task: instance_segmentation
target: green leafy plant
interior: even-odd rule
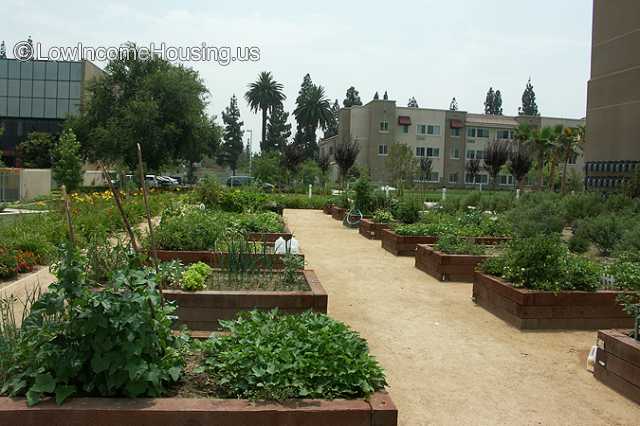
[[[4,247],[0,247],[0,279],[7,279],[15,277],[17,274],[17,263],[16,254],[14,250]]]
[[[582,235],[578,235],[574,234],[568,241],[568,246],[571,252],[580,254],[584,253],[588,251],[591,243],[587,238]]]
[[[411,224],[415,223],[419,220],[421,207],[419,201],[411,198],[403,198],[392,210],[393,215],[396,219],[405,224]]]
[[[434,249],[447,254],[474,255],[478,256],[486,254],[486,247],[476,244],[468,239],[454,234],[446,234],[440,236],[437,242],[434,246]]]
[[[379,209],[377,210],[376,210],[372,218],[372,220],[376,223],[380,223],[387,224],[393,221],[395,219],[394,218],[391,212],[387,210]]]
[[[198,262],[191,265],[182,273],[181,286],[183,290],[190,291],[194,291],[206,289],[206,279],[212,273],[212,268],[202,262]]]
[[[205,363],[207,372],[217,384],[222,395],[228,398],[246,398],[254,400],[283,400],[295,398],[361,398],[385,387],[386,381],[382,367],[369,355],[366,341],[345,325],[324,315],[308,312],[298,315],[281,315],[276,311],[266,312],[254,311],[241,315],[236,321],[221,321],[222,328],[230,334],[211,338],[207,343]]]
[[[603,256],[608,256],[622,238],[625,232],[626,224],[625,226],[626,219],[616,214],[606,214],[597,216],[587,219],[578,222],[577,227],[576,235],[592,242],[596,245]]]

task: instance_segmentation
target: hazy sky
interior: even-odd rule
[[[191,62],[187,64],[198,70],[210,92],[209,111],[219,116],[232,94],[242,97],[248,84],[263,70],[271,71],[285,87],[287,111],[291,111],[304,73],[310,73],[314,83],[324,85],[328,97],[342,101],[347,88],[354,84],[365,102],[371,99],[376,90],[405,105],[409,97],[415,96],[421,107],[447,108],[452,97],[456,97],[462,110],[481,113],[488,86],[502,90],[505,114],[516,114],[527,79],[532,78],[542,115],[578,118],[585,116],[587,82],[590,71],[592,0],[413,0],[380,2],[323,0],[312,4],[300,1],[236,1],[232,2],[168,1],[111,2],[67,1],[55,4],[43,1],[4,0],[0,39],[6,40],[10,57],[13,44],[29,36],[46,46],[74,46],[80,41],[86,46],[115,46],[130,40],[142,45],[164,42],[177,46],[192,46],[205,42],[210,46],[258,46],[262,58],[257,62],[235,62],[225,67],[213,62]],[[254,129],[254,143],[259,140],[260,118],[249,110],[241,99],[241,112],[246,128]]]

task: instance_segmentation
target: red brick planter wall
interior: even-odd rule
[[[181,251],[159,250],[158,249],[157,254],[160,261],[180,260],[183,264],[189,264],[199,262],[203,262],[215,267],[221,267],[228,263],[228,254],[226,253],[207,251]],[[277,254],[252,254],[246,256],[254,256],[260,259],[266,259],[264,267],[283,268],[282,259],[283,255]],[[304,255],[301,254],[297,255],[304,259]]]
[[[557,293],[516,288],[499,278],[477,272],[474,277],[473,290],[473,298],[476,303],[500,318],[520,329],[563,329],[592,330],[602,328],[627,328],[633,326],[633,319],[624,312],[616,299],[620,292],[612,291],[583,292],[577,291],[566,291]]]
[[[283,232],[279,233],[263,233],[259,232],[253,233],[247,233],[247,240],[251,241],[262,242],[271,244],[275,243],[276,240],[281,237],[285,240],[289,241],[292,237],[292,233],[285,225]]]
[[[270,310],[276,308],[285,313],[301,313],[308,310],[326,314],[327,310],[328,296],[314,272],[306,269],[303,274],[311,290],[307,291],[206,291],[188,292],[177,290],[163,290],[166,299],[177,302],[178,307],[176,312],[178,319],[175,326],[180,327],[185,324],[189,329],[199,331],[213,331],[219,329],[219,320],[229,320],[235,318],[238,313],[255,309]]]
[[[345,208],[337,207],[338,206],[333,206],[332,211],[332,217],[333,219],[342,221],[347,211]]]
[[[13,426],[74,425],[109,426],[113,425],[126,426],[159,426],[209,425],[224,426],[270,425],[324,426],[329,425],[352,426],[397,426],[397,408],[387,393],[380,392],[371,396],[368,401],[362,400],[303,400],[280,403],[254,402],[241,400],[159,398],[155,399],[91,398],[73,398],[61,406],[57,406],[52,400],[29,408],[23,398],[0,398],[0,424]]]
[[[333,205],[325,205],[323,208],[323,213],[328,215],[332,215],[333,207]]]
[[[432,246],[419,244],[417,247],[415,258],[415,267],[432,276],[441,281],[469,282],[473,282],[475,269],[478,265],[488,258],[488,256],[446,254],[435,250]]]
[[[383,248],[396,256],[414,256],[418,244],[434,244],[436,241],[436,237],[430,236],[401,236],[389,229],[385,229],[381,231],[381,243]]]
[[[374,240],[380,240],[381,236],[382,230],[389,228],[389,224],[377,223],[370,219],[363,219],[360,225],[359,229],[359,233],[366,238]]]
[[[597,354],[594,374],[595,378],[640,405],[640,342],[630,337],[627,330],[602,330],[598,332],[599,346],[597,350]]]

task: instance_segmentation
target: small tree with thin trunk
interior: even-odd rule
[[[472,177],[471,178],[472,183],[475,183],[476,179],[479,174],[481,168],[480,161],[481,160],[475,159],[471,159],[466,163],[465,168],[467,174]]]
[[[488,144],[485,154],[484,163],[484,169],[488,172],[492,179],[493,188],[497,188],[497,177],[503,167],[507,162],[509,158],[509,148],[506,142],[493,141]]]
[[[385,161],[385,167],[391,177],[393,183],[401,192],[403,191],[405,182],[411,184],[418,174],[420,166],[418,161],[410,147],[404,144],[397,143],[390,146],[389,153]]]
[[[323,189],[326,189],[326,185],[328,172],[330,167],[330,159],[328,155],[321,155],[318,160],[317,162],[319,168],[321,172],[320,178]]]
[[[432,160],[428,158],[422,158],[420,161],[420,168],[423,180],[428,180],[431,174],[432,166]]]
[[[509,159],[508,168],[510,172],[516,180],[519,189],[523,189],[524,181],[532,167],[533,162],[531,153],[527,145],[517,141],[512,147],[509,154]]]
[[[341,182],[343,187],[345,182],[346,177],[353,166],[354,165],[360,150],[357,140],[354,140],[350,142],[343,142],[336,147],[334,157],[339,169]]]

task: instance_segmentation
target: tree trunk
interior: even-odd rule
[[[555,176],[557,168],[557,163],[554,159],[550,159],[550,172],[548,186],[549,190],[553,191],[555,183]]]
[[[540,153],[539,164],[539,174],[540,172],[539,181],[539,185],[538,183],[539,190],[543,190],[544,188],[544,153]]]
[[[267,109],[263,107],[262,112],[262,133],[260,145],[261,149],[265,146],[266,138],[267,118]]]
[[[566,186],[567,174],[568,160],[569,159],[565,158],[563,166],[563,172],[561,182],[561,193],[564,194],[566,193]]]

